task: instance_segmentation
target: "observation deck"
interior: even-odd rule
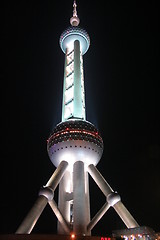
[[[74,41],[77,40],[80,42],[80,46],[82,51],[82,55],[84,55],[87,51],[89,47],[90,43],[90,39],[88,33],[83,29],[79,27],[75,26],[70,26],[72,27],[69,27],[61,34],[59,42],[60,44],[60,46],[63,52],[66,53],[66,49],[69,48],[71,47],[69,46],[73,46]]]

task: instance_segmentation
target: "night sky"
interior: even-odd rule
[[[141,226],[148,226],[160,232],[160,131],[159,124],[160,116],[159,59],[159,14],[158,1],[119,1],[113,0],[105,1],[77,0],[80,26],[86,30],[90,36],[91,42],[90,48],[84,56],[84,67],[86,98],[87,120],[94,124],[100,130],[104,143],[104,152],[102,158],[97,167],[114,190],[118,191],[124,204]],[[72,15],[72,0],[58,1],[43,0],[33,1],[5,1],[2,9],[4,29],[1,33],[2,47],[4,54],[1,78],[1,94],[2,98],[1,117],[2,121],[1,128],[1,179],[0,216],[1,220],[0,233],[14,233],[36,200],[38,192],[41,186],[45,185],[55,169],[47,154],[46,141],[51,131],[61,120],[62,91],[64,64],[64,55],[59,46],[59,36],[70,25],[69,19]],[[126,228],[114,210],[110,209],[92,231],[92,235],[106,235],[117,229]],[[56,233],[56,218],[48,204],[34,228],[33,233]],[[105,202],[105,198],[94,182],[90,178],[91,217],[95,214]],[[57,191],[54,198],[57,199]]]

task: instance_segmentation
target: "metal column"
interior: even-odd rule
[[[84,167],[84,163],[80,161],[78,161],[74,163],[73,170],[73,214],[74,212],[73,218],[74,216],[73,229],[74,233],[77,234],[83,235],[86,234],[87,228],[86,217],[85,204],[86,206],[85,197],[85,178]]]
[[[110,207],[110,205],[106,202],[102,207],[93,218],[88,225],[87,228],[88,231],[91,231],[93,227],[94,227],[103,216]]]
[[[62,229],[64,230],[65,234],[69,234],[71,230],[70,231],[70,227],[66,220],[58,208],[56,202],[53,200],[49,202],[49,204],[55,214],[57,218],[59,223],[61,223]]]
[[[88,225],[90,221],[90,201],[89,186],[89,175],[87,171],[85,171],[85,199],[86,197],[85,203],[86,201],[85,205],[86,219],[86,224]],[[86,235],[90,236],[91,234],[91,230],[87,228],[87,232]]]
[[[74,117],[81,118],[82,118],[83,115],[82,110],[82,95],[81,78],[80,61],[80,43],[77,39],[74,43]]]
[[[88,166],[88,171],[98,186],[104,194],[106,196],[108,196],[111,192],[112,194],[113,190],[106,181],[101,174],[93,164],[92,164]]]
[[[29,234],[32,230],[41,214],[43,210],[47,204],[48,200],[47,198],[43,196],[39,196],[35,203],[31,209],[28,214],[19,227],[16,232],[16,234]]]
[[[139,225],[135,220],[128,210],[126,208],[121,201],[120,201],[116,203],[113,207],[123,221],[127,227],[128,228],[140,227],[139,226]]]
[[[16,233],[21,233],[21,234],[25,233],[29,234],[32,230],[41,214],[43,210],[47,204],[48,200],[47,192],[44,193],[46,194],[41,193],[33,206],[30,211],[17,230]],[[67,167],[68,163],[64,161],[63,160],[55,171],[46,185],[46,187],[48,187],[53,190],[53,192],[59,183]],[[51,194],[51,190],[50,191]]]
[[[67,193],[68,195],[70,191],[71,177],[71,173],[67,171],[66,171],[59,185],[58,203],[58,207],[63,216],[66,220],[69,226],[70,222],[70,202],[67,198]],[[58,221],[58,234],[66,234],[66,231],[63,226],[61,222],[62,221]]]
[[[138,227],[139,226],[138,224],[130,213],[123,204],[120,199],[120,196],[119,199],[117,198],[118,194],[115,194],[111,187],[109,185],[97,169],[92,163],[90,166],[89,164],[88,170],[90,174],[97,184],[101,190],[107,198],[108,202],[115,210],[128,228]],[[110,198],[110,202],[109,200]]]

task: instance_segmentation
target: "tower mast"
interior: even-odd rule
[[[74,0],[73,7],[73,15],[70,19],[70,24],[73,26],[78,26],[80,22],[80,20],[77,14],[77,11],[76,6],[77,8],[76,0]]]
[[[83,55],[87,50],[89,46],[89,38],[88,34],[81,29],[77,27],[80,21],[77,14],[76,6],[76,1],[74,1],[73,8],[73,15],[70,19],[70,23],[72,27],[68,28],[67,31],[63,32],[60,38],[60,43],[61,47],[65,54],[64,80],[63,92],[62,113],[62,122],[72,118],[76,118],[86,120],[85,101],[84,81],[83,62]]]

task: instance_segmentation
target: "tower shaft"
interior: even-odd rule
[[[62,121],[65,121],[71,118],[76,118],[86,120],[85,105],[84,82],[83,65],[83,60],[81,48],[79,40],[75,40],[66,50],[65,58],[64,79],[63,93],[62,112]]]

